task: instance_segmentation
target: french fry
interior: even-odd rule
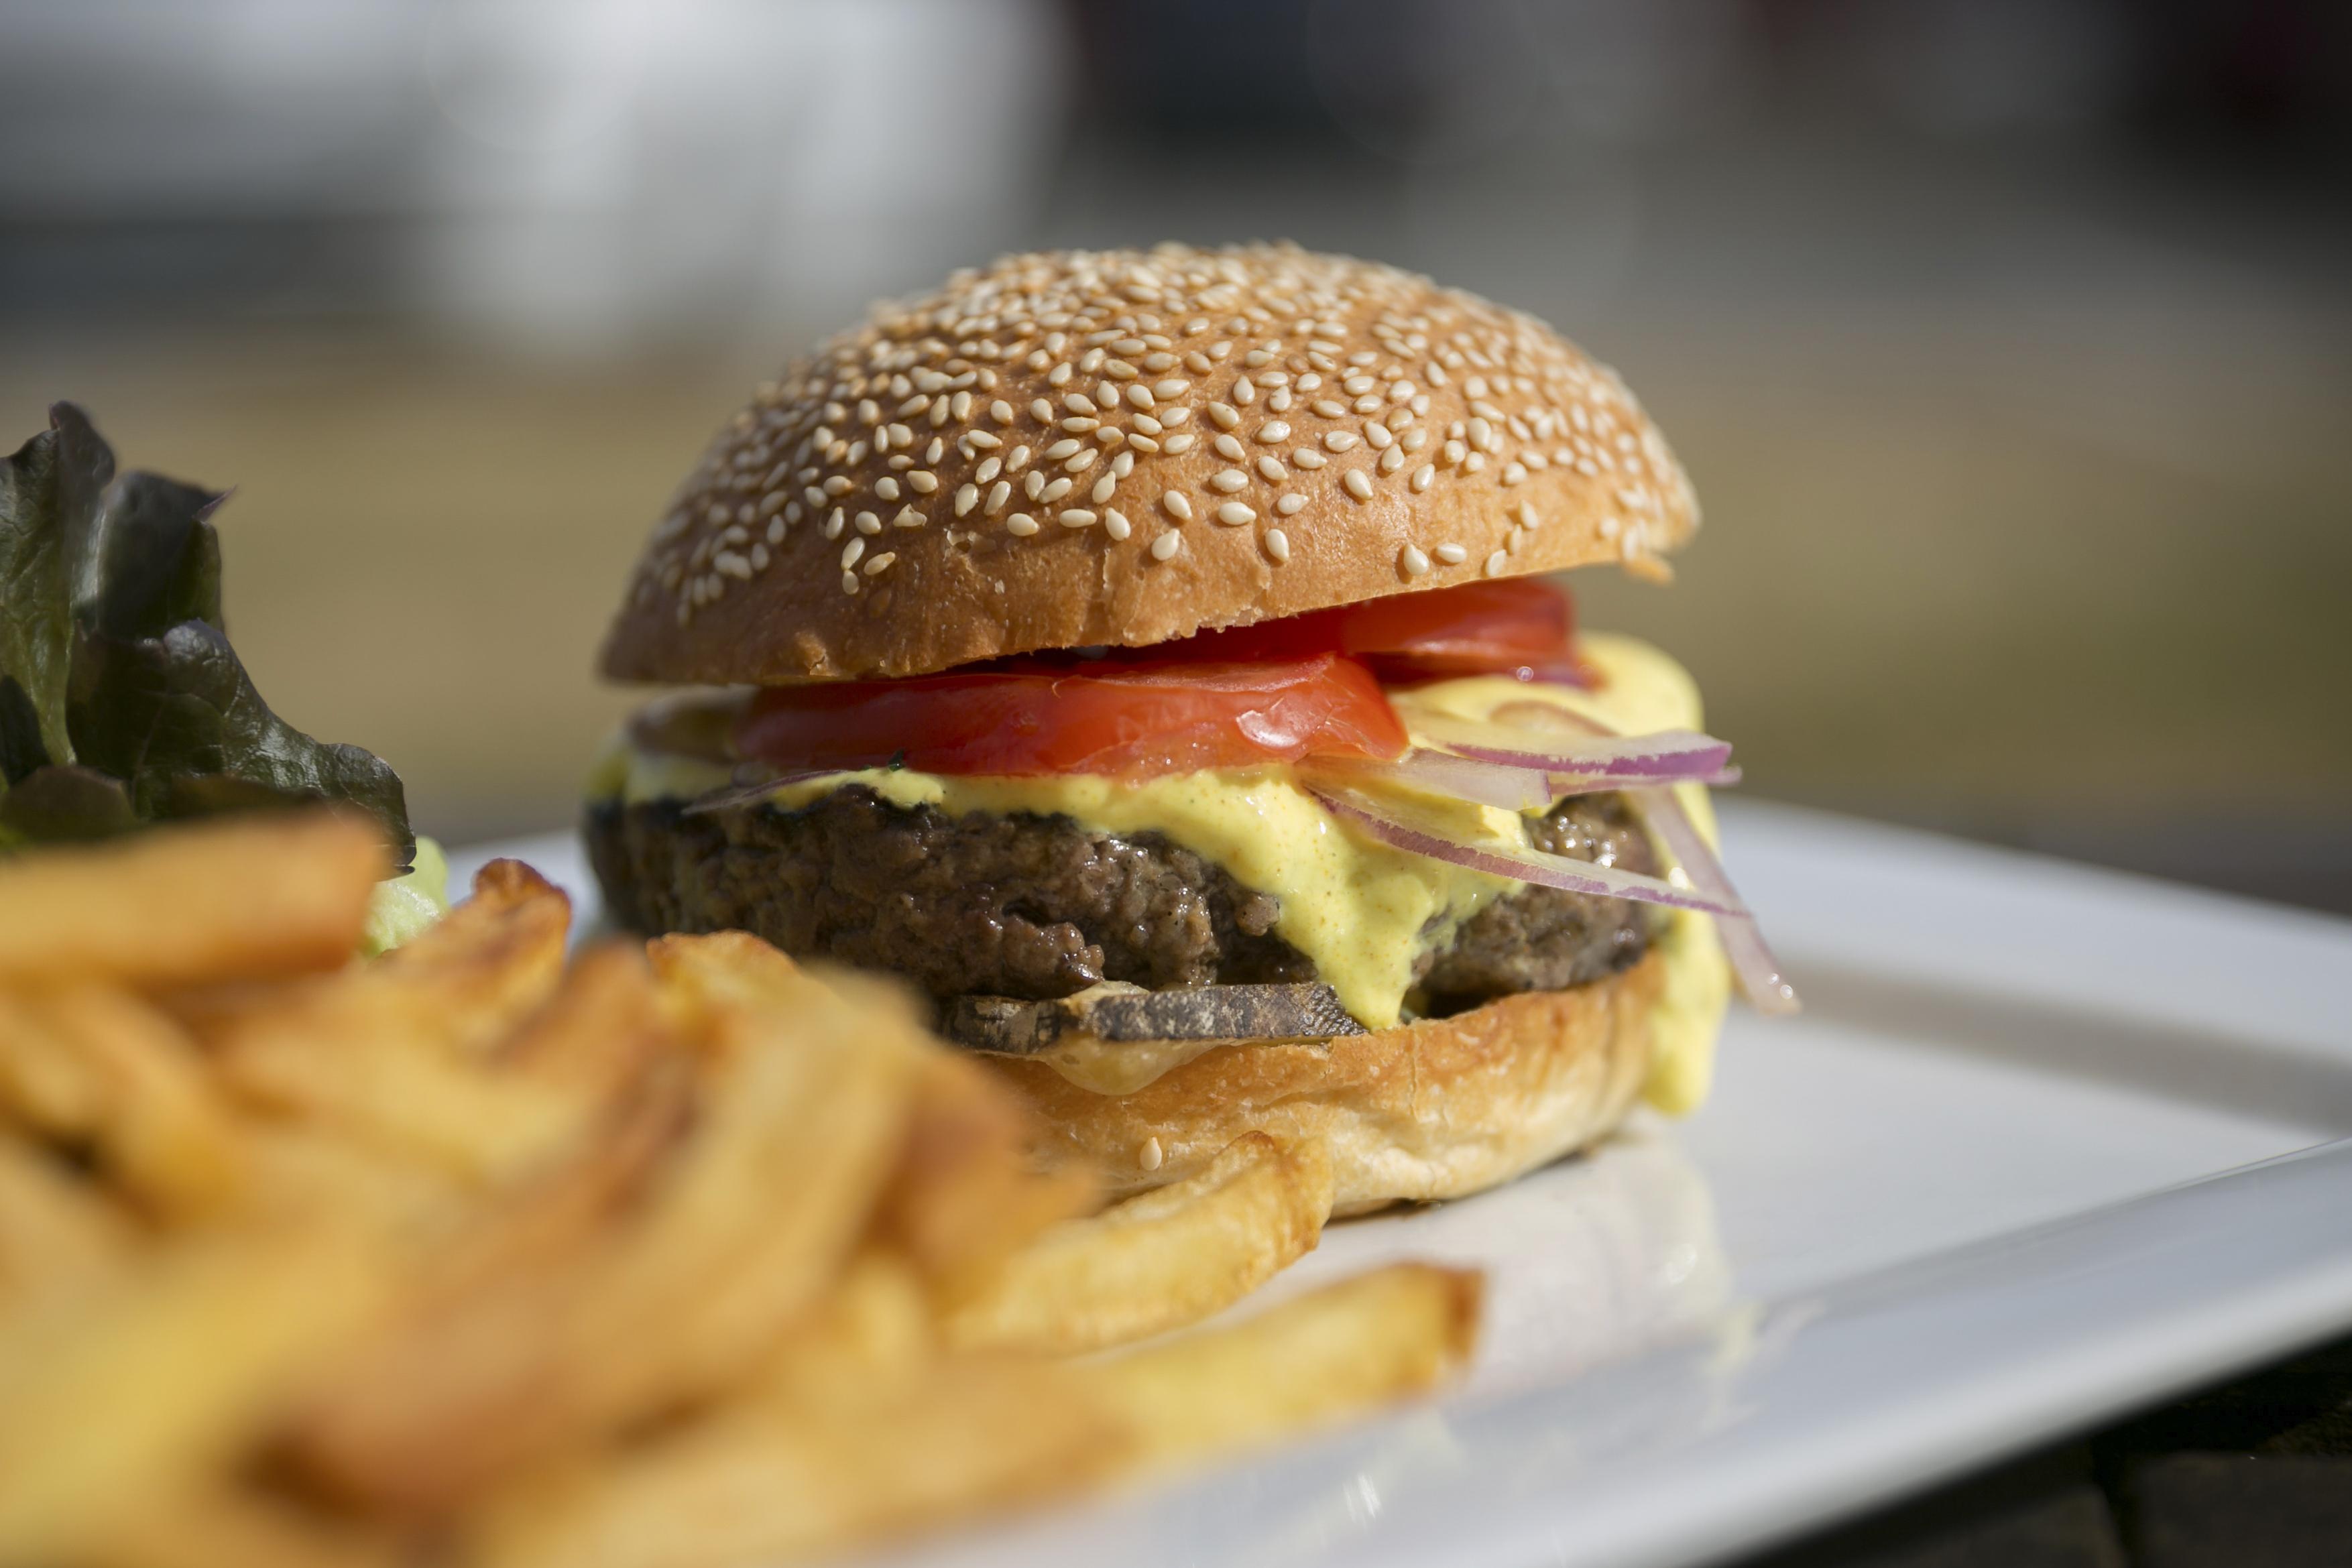
[[[223,1081],[244,1098],[259,1106],[336,1126],[385,1149],[430,1162],[463,1179],[482,1184],[540,1164],[579,1136],[593,1108],[579,1095],[394,1033],[374,1030],[341,1040],[306,1038],[273,1026],[268,1032],[238,1041],[218,1052]]]
[[[469,1568],[751,1568],[1074,1490],[1115,1468],[1125,1450],[1121,1433],[1054,1367],[974,1360],[944,1365],[905,1402],[862,1410],[798,1412],[765,1404],[728,1413],[617,1458],[587,1461],[520,1484],[486,1508],[467,1557]]]
[[[395,1535],[331,1520],[240,1485],[203,1485],[185,1495],[163,1499],[125,1511],[82,1555],[87,1568],[399,1568],[415,1561],[415,1553]]]
[[[1192,1179],[1102,1211],[1089,1173],[1034,1168],[1030,1116],[996,1077],[929,1041],[902,994],[860,977],[811,972],[743,933],[594,946],[564,968],[569,903],[528,867],[496,862],[446,921],[383,959],[348,961],[358,909],[376,866],[373,834],[327,817],[159,833],[128,849],[0,863],[0,1568],[722,1568],[831,1550],[1286,1435],[1421,1389],[1469,1351],[1476,1277],[1408,1267],[1344,1282],[1244,1322],[1076,1363],[1066,1358],[1191,1324],[1243,1296],[1315,1243],[1332,1203],[1328,1151],[1252,1134]],[[67,910],[62,936],[39,947],[11,897],[26,887]],[[168,905],[203,871],[245,881],[236,900]],[[199,939],[180,931],[190,913],[224,925]]]
[[[1147,1470],[1179,1466],[1325,1426],[1426,1390],[1468,1358],[1474,1347],[1483,1284],[1477,1272],[1402,1263],[1356,1276],[1278,1305],[1232,1327],[1202,1331],[1083,1367],[1092,1392],[1119,1416],[1136,1443],[1135,1463]]]
[[[75,1291],[127,1266],[140,1239],[127,1216],[109,1200],[104,1189],[67,1176],[45,1152],[0,1133],[0,1313],[37,1291],[46,1294]]]
[[[53,1563],[69,1558],[112,1526],[129,1500],[183,1492],[257,1432],[301,1378],[377,1304],[391,1278],[386,1258],[352,1230],[310,1228],[207,1238],[166,1249],[151,1262],[72,1298],[46,1298],[0,1324],[0,1563]]]
[[[565,1370],[562,1348],[551,1336],[590,1272],[616,1207],[636,1198],[690,1113],[691,1081],[683,1071],[649,1071],[591,1143],[496,1206],[478,1212],[412,1276],[403,1306],[321,1382],[291,1423],[290,1449],[304,1469],[338,1496],[414,1516],[446,1511],[477,1479],[511,1466],[577,1418],[572,1408],[537,1409],[537,1402],[555,1397]]]
[[[478,1055],[550,998],[561,976],[571,909],[566,896],[520,862],[497,861],[478,873],[476,895],[405,946],[345,972],[263,992],[181,998],[180,1005],[211,1046],[231,1059],[245,1054],[275,1060],[293,1052],[357,1055],[391,1045],[406,1051],[426,1046],[462,1057]]]
[[[524,1078],[567,1088],[591,1103],[609,1103],[649,1061],[674,1041],[677,1029],[665,1009],[641,944],[608,943],[582,953],[551,998],[498,1047],[499,1062]]]
[[[913,1058],[908,1042],[869,1038],[875,1022],[758,944],[674,938],[667,962],[710,1041],[696,1049],[707,1075],[695,1127],[624,1224],[572,1261],[537,1257],[448,1292],[450,1302],[339,1386],[304,1425],[301,1447],[309,1465],[343,1494],[413,1510],[429,1510],[533,1458],[719,1389],[768,1353],[789,1325],[821,1299],[854,1251],[899,1142]],[[793,1000],[792,1012],[740,1005],[781,988]]]
[[[248,1176],[239,1130],[206,1065],[173,1019],[138,998],[110,988],[85,986],[57,991],[39,999],[35,1009],[55,1039],[72,1051],[100,1086],[106,1106],[91,1131],[100,1157],[136,1200],[166,1218],[186,1219],[226,1209],[246,1192]]]
[[[1026,1113],[1002,1079],[959,1053],[924,1052],[914,1075],[905,1141],[893,1176],[874,1219],[877,1238],[900,1249],[945,1291],[957,1291],[1055,1223],[1094,1210],[1100,1200],[1094,1173],[1072,1164],[1045,1174],[1032,1170],[1025,1147],[1031,1128]]]
[[[79,1140],[91,1136],[106,1112],[105,1088],[92,1064],[71,1048],[27,1000],[16,998],[0,989],[0,1110],[33,1130],[57,1138]]]
[[[852,1411],[902,1398],[934,1367],[940,1351],[932,1305],[918,1271],[892,1252],[872,1248],[852,1261],[831,1297],[793,1328],[775,1357],[750,1384],[751,1396],[801,1409]]]
[[[1287,1145],[1259,1131],[1237,1138],[1200,1175],[1132,1197],[1092,1218],[1065,1221],[1009,1258],[950,1303],[944,1324],[949,1343],[961,1350],[1017,1350],[1046,1354],[1076,1354],[1124,1343],[1193,1323],[1241,1299],[1314,1247],[1332,1207],[1333,1182],[1328,1149],[1318,1139]]]
[[[373,888],[389,869],[383,839],[374,826],[354,817],[321,812],[241,818],[145,834],[96,847],[32,852],[0,860],[0,982],[48,986],[96,979],[153,987],[278,977],[337,967],[358,947]]]

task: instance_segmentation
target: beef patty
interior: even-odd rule
[[[1156,833],[1120,836],[1085,828],[1067,817],[972,812],[954,818],[932,806],[895,807],[864,786],[849,786],[794,810],[751,803],[688,816],[678,801],[593,804],[585,825],[590,855],[614,920],[643,934],[745,928],[792,954],[898,973],[941,1002],[972,993],[1045,1000],[1109,979],[1160,988],[1314,980],[1316,965],[1276,933],[1276,900],[1242,886],[1219,866]],[[1423,955],[1418,1001],[1425,1013],[1444,1014],[1521,990],[1566,988],[1631,966],[1645,950],[1654,928],[1645,905],[1532,886],[1485,906],[1443,947]],[[1570,799],[1531,826],[1534,844],[1558,853],[1652,873],[1658,868],[1646,834],[1618,796]]]

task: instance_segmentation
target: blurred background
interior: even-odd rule
[[[1692,665],[1758,793],[2352,911],[2352,8],[2330,0],[0,0],[0,441],[31,435],[52,397],[83,400],[127,462],[238,491],[222,516],[232,629],[263,693],[296,724],[381,751],[405,774],[420,826],[458,841],[569,821],[583,761],[629,698],[593,680],[593,643],[663,497],[755,382],[865,304],[1013,247],[1278,238],[1389,259],[1538,312],[1622,371],[1666,428],[1705,499],[1708,528],[1664,591],[1591,571],[1575,580],[1588,622],[1651,634]]]

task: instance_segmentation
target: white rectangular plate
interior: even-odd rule
[[[1790,1021],[1733,1012],[1713,1101],[1685,1124],[1644,1118],[1601,1150],[1476,1199],[1336,1226],[1273,1294],[1403,1256],[1479,1264],[1490,1272],[1485,1344],[1470,1378],[1441,1402],[1180,1481],[927,1546],[902,1562],[969,1567],[1288,1563],[1652,1566],[1701,1563],[1759,1545],[2352,1325],[2352,924],[1827,817],[1731,801],[1725,854],[1808,1002]],[[551,836],[458,856],[461,876],[490,852],[520,853],[594,905],[574,842]]]

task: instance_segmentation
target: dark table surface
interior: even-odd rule
[[[1738,1568],[2342,1568],[2352,1563],[2352,1336],[2252,1375],[2155,1409],[2128,1421],[2049,1448],[1818,1535],[1742,1562]]]

